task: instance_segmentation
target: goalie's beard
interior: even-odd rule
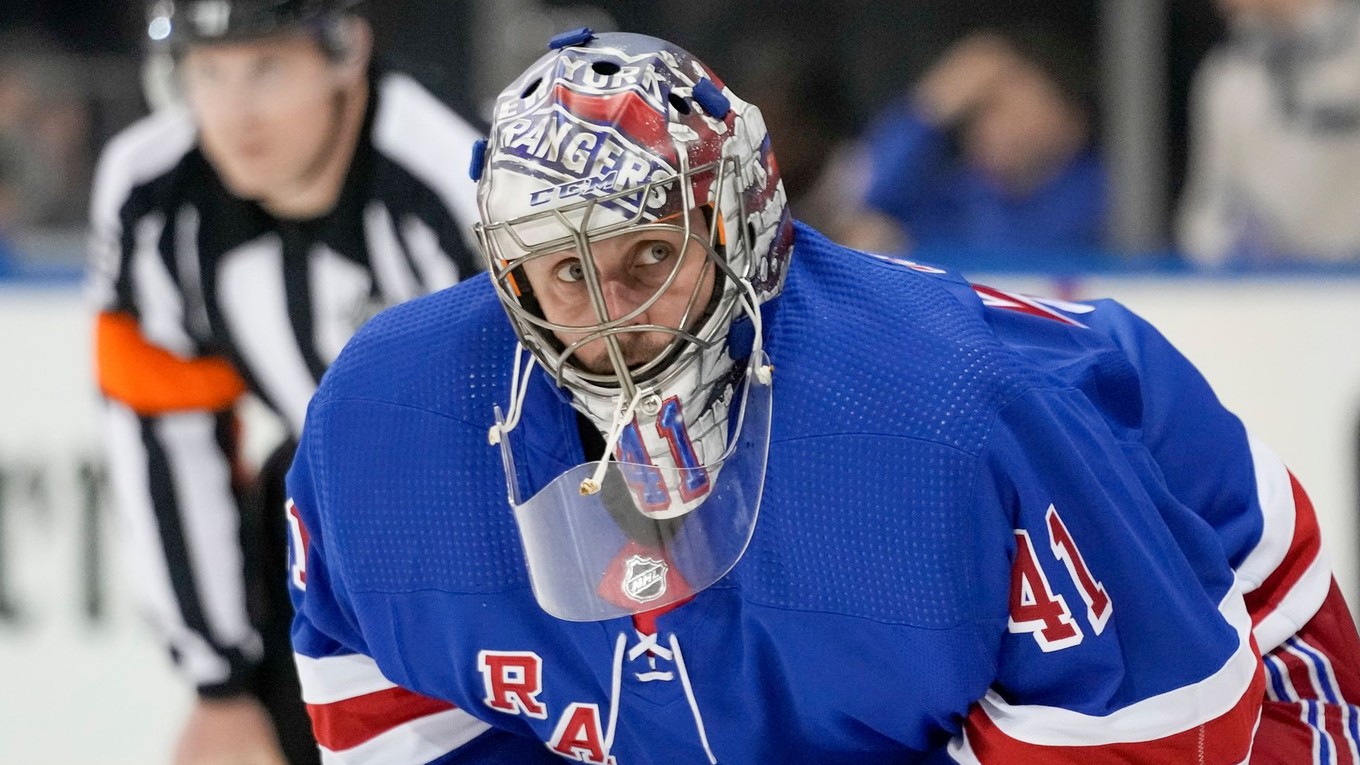
[[[626,362],[630,370],[636,369],[668,352],[673,341],[668,333],[648,332],[621,332],[614,335],[619,344]],[[600,375],[612,375],[616,372],[603,341],[596,341],[601,344],[597,352],[592,353],[591,358],[584,358],[580,350],[575,353],[574,364],[588,372]]]

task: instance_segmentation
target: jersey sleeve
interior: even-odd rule
[[[539,741],[513,735],[493,727],[451,703],[409,690],[388,679],[372,656],[344,585],[343,564],[337,553],[327,549],[325,505],[316,489],[317,463],[315,425],[310,419],[288,477],[289,499],[286,509],[290,531],[289,582],[295,613],[292,638],[302,692],[324,760],[333,765],[415,765],[428,762],[443,765],[503,765],[558,762]]]
[[[1314,617],[1325,601],[1333,580],[1331,564],[1324,550],[1314,508],[1303,486],[1273,451],[1244,427],[1240,420],[1223,406],[1199,371],[1150,324],[1118,304],[1104,300],[1094,315],[1096,328],[1107,330],[1137,371],[1142,405],[1142,439],[1154,458],[1172,494],[1214,528],[1245,593],[1260,651],[1271,652]]]
[[[997,673],[989,690],[970,710],[948,753],[958,763],[1039,763],[1192,762],[1238,764],[1249,756],[1265,682],[1251,639],[1251,622],[1213,531],[1163,487],[1151,456],[1129,432],[1118,432],[1077,389],[1034,388],[1009,402],[996,419],[975,487],[976,513],[1010,527],[1008,587],[983,596],[1007,612],[1006,628],[996,637]],[[980,559],[980,571],[997,565]]]
[[[162,252],[166,218],[151,208],[125,139],[113,143],[100,162],[93,195],[90,279],[97,317],[94,330],[96,379],[104,398],[103,429],[117,504],[125,520],[127,565],[142,606],[182,673],[206,696],[232,695],[243,691],[263,648],[247,612],[241,541],[240,477],[235,460],[237,441],[233,407],[246,385],[229,362],[204,354],[191,329],[178,272]],[[177,124],[154,123],[137,128],[155,132],[138,140],[159,140],[161,132],[178,130]]]
[[[1107,303],[1099,313],[1130,360],[1140,369],[1145,441],[1163,472],[1169,489],[1215,528],[1243,591],[1267,678],[1266,698],[1254,755],[1273,762],[1346,761],[1360,753],[1360,707],[1360,637],[1327,557],[1313,505],[1300,482],[1276,454],[1222,406],[1198,371],[1155,329],[1117,304]]]

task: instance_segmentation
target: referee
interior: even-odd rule
[[[477,268],[466,236],[476,216],[474,189],[465,170],[478,131],[410,79],[372,64],[372,29],[348,0],[163,0],[149,5],[147,33],[168,61],[182,101],[140,121],[110,141],[97,169],[92,205],[91,279],[96,305],[96,361],[113,481],[129,544],[127,558],[145,612],[198,698],[176,748],[176,765],[318,763],[319,755],[300,695],[287,635],[292,615],[285,588],[285,521],[282,483],[294,446],[291,436],[253,477],[242,469],[235,407],[248,392],[269,406],[293,437],[300,433],[309,399],[326,368],[359,325],[383,307],[448,286]]]

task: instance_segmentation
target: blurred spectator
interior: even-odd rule
[[[41,37],[12,31],[0,38],[0,233],[41,226],[80,226],[85,218],[92,153],[91,118],[88,98],[81,85],[83,78],[75,58]]]
[[[1010,32],[975,32],[956,42],[920,80],[910,95],[881,114],[866,140],[867,187],[862,194],[864,209],[838,237],[846,244],[870,250],[891,251],[920,247],[935,249],[1084,249],[1100,245],[1106,207],[1105,172],[1092,145],[1094,85],[1089,66],[1075,45],[1041,29]]]
[[[1192,94],[1190,171],[1180,213],[1179,234],[1181,247],[1199,262],[1264,261],[1300,258],[1336,261],[1360,258],[1360,5],[1349,0],[1218,0],[1219,9],[1231,26],[1231,39],[1202,63]]]

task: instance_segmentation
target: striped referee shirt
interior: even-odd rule
[[[470,229],[476,218],[475,187],[465,172],[477,131],[404,74],[376,74],[362,133],[336,208],[318,219],[280,222],[254,203],[231,196],[201,153],[192,117],[183,109],[154,114],[128,128],[107,145],[97,170],[92,205],[91,286],[97,309],[96,360],[98,382],[106,400],[106,431],[113,484],[132,547],[127,558],[144,607],[183,672],[207,695],[235,693],[262,652],[260,637],[249,618],[241,541],[240,479],[235,454],[233,407],[247,390],[260,398],[295,436],[300,434],[308,402],[324,372],[356,329],[376,310],[450,285],[477,269]]]

